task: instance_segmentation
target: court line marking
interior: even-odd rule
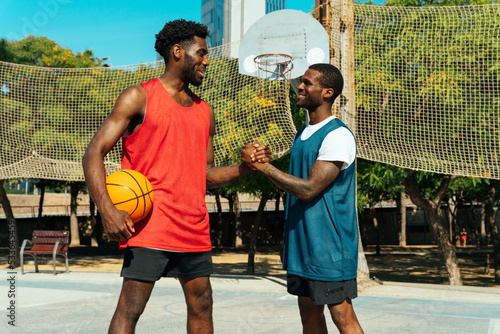
[[[442,317],[456,318],[465,319],[484,319],[482,320],[490,319],[490,327],[491,325],[491,321],[498,320],[498,322],[496,329],[497,327],[499,331],[500,329],[500,319],[492,319],[488,317],[473,316],[459,315],[450,314],[432,313],[423,313],[409,312],[394,310],[385,310],[380,312],[407,315],[413,315],[411,316],[419,315],[417,316]],[[355,309],[360,309],[360,310],[373,312],[373,310],[368,309],[370,308],[355,307]],[[499,332],[489,333],[487,334],[500,334],[500,331]]]
[[[488,334],[500,334],[500,319],[490,319],[490,324]]]

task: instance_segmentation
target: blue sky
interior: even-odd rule
[[[165,22],[179,18],[183,18],[188,20],[201,21],[201,0],[186,0],[182,1],[160,0],[126,1],[120,0],[0,0],[0,38],[5,38],[9,40],[19,40],[30,34],[37,36],[45,36],[59,43],[60,46],[69,48],[75,52],[82,52],[88,49],[93,49],[95,57],[109,57],[108,65],[116,66],[155,61],[156,57],[154,46],[155,34],[162,29]],[[309,13],[314,7],[314,0],[287,0],[287,9],[294,9]]]

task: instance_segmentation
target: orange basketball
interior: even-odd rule
[[[113,203],[117,209],[126,211],[130,216],[133,222],[136,223],[148,215],[152,208],[153,204],[153,192],[152,187],[148,179],[142,174],[133,170],[119,170],[109,175],[106,179],[106,187],[109,195]]]

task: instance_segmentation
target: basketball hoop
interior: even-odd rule
[[[270,81],[279,80],[290,80],[293,66],[293,57],[289,55],[285,54],[262,54],[254,58],[254,61],[257,66],[257,77],[261,79],[272,80]]]

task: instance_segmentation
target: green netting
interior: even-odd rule
[[[401,167],[438,173],[500,179],[500,5],[452,7],[425,7],[417,8],[355,5],[354,29],[355,33],[356,133],[359,157]],[[342,41],[338,35],[332,34],[332,44],[339,48]],[[341,17],[341,13],[332,8],[333,14]]]
[[[352,92],[346,91],[335,105],[342,120],[346,121],[357,137],[359,157],[401,167],[438,173],[500,179],[500,5],[452,7],[394,7],[357,4],[350,8],[354,10],[354,23],[349,26],[343,11],[331,6],[331,45],[334,63],[347,74],[345,47],[349,40],[350,26],[354,30],[355,52],[355,108],[345,109]],[[25,177],[67,180],[83,180],[81,158],[90,139],[110,111],[117,97],[125,88],[161,75],[163,68],[162,62],[108,68],[68,69],[33,67],[0,62],[0,179]],[[210,50],[211,63],[203,87],[194,91],[212,105],[216,113],[217,129],[214,139],[216,165],[227,165],[238,161],[240,148],[247,142],[257,140],[270,146],[277,157],[289,152],[295,131],[290,113],[288,98],[289,81],[269,82],[238,74],[237,59],[229,57],[239,44],[233,44]],[[109,172],[119,169],[120,149],[119,143],[104,161]]]
[[[104,68],[65,69],[28,66],[0,62],[1,97],[0,106],[0,179],[19,178],[37,178],[67,180],[84,180],[81,160],[87,145],[99,126],[111,111],[115,100],[124,89],[159,76],[163,73],[164,66],[162,62]],[[288,99],[289,81],[262,82],[255,78],[238,74],[237,59],[230,58],[231,49],[239,45],[227,45],[210,50],[210,64],[203,86],[193,90],[215,109],[217,126],[214,138],[215,164],[228,165],[239,161],[240,148],[250,141],[257,140],[271,147],[276,158],[288,152],[294,135],[296,131],[291,117]],[[120,168],[121,145],[119,142],[104,160],[108,174]],[[261,86],[265,84],[265,95]]]

